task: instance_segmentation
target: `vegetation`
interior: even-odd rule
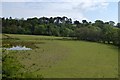
[[[120,23],[117,23],[117,25],[112,21],[106,22],[100,21],[102,20],[96,20],[94,23],[90,22],[85,21],[87,20],[82,20],[82,22],[77,21],[72,21],[72,19],[64,16],[62,17],[52,17],[48,18],[46,17],[36,18],[20,19],[12,19],[12,17],[8,18],[2,18],[2,37],[0,37],[0,40],[2,40],[2,44],[0,45],[3,49],[1,50],[3,54],[1,55],[2,57],[3,69],[2,73],[3,73],[2,77],[5,78],[44,78],[42,77],[49,78],[67,78],[65,77],[74,78],[109,78],[117,78],[118,76],[118,45],[120,48]],[[5,48],[9,48],[13,46],[18,46],[16,45],[25,46],[33,49],[29,51],[12,51],[4,49]]]
[[[21,19],[12,19],[12,17],[8,18],[2,18],[2,33],[17,34],[22,34],[39,35],[56,36],[68,37],[72,37],[74,39],[84,40],[88,41],[101,42],[111,44],[109,43],[119,46],[120,44],[119,36],[120,37],[118,33],[120,32],[120,29],[119,22],[116,26],[115,23],[113,21],[105,22],[104,22],[100,20],[96,20],[95,23],[89,22],[85,21],[87,20],[82,20],[82,23],[76,20],[77,21],[72,21],[72,19],[64,16],[62,17],[54,17],[46,18],[48,17],[34,18],[28,18],[27,20]]]
[[[36,77],[42,78],[42,75],[35,75],[34,72],[25,71],[24,69],[26,69],[24,67],[26,66],[22,65],[16,57],[11,55],[12,54],[17,53],[17,51],[8,52],[10,53],[10,55],[5,53],[9,53],[5,51],[2,52],[4,53],[2,59],[3,57],[2,62],[3,62],[2,65],[3,65],[2,68],[2,77],[3,79],[10,78],[38,78]]]
[[[3,39],[3,45],[8,44],[12,44],[13,42],[13,46],[16,43],[20,45],[26,45],[26,43],[30,44],[33,44],[32,45],[28,45],[33,49],[29,51],[15,51],[3,50],[3,59],[2,57],[3,63],[3,75],[1,75],[5,78],[104,78],[117,78],[118,76],[118,47],[112,45],[99,43],[75,40],[70,40],[67,38],[68,40],[65,39],[61,37],[44,36],[26,35],[7,34],[3,34],[3,38],[7,38],[8,39]],[[34,48],[32,48],[32,46],[33,45],[37,46]]]

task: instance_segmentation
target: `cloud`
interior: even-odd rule
[[[90,11],[101,10],[107,8],[108,4],[109,6],[108,0],[96,0],[98,1],[94,0],[20,0],[22,1],[18,0],[12,0],[10,1],[13,2],[17,2],[19,3],[9,3],[4,6],[8,5],[8,7],[6,8],[2,8],[4,9],[3,12],[4,14],[2,15],[6,15],[18,17],[18,16],[25,17],[32,17],[34,16],[39,17],[44,16],[49,17],[54,16],[52,17],[57,16],[65,16],[70,17],[74,20],[84,20],[82,19],[90,20],[86,17],[85,13],[89,12]],[[4,0],[4,2],[9,2],[10,0]],[[22,2],[24,3],[21,3]]]
[[[3,2],[80,2],[84,1],[86,2],[90,2],[92,1],[91,0],[0,0]],[[93,1],[100,2],[118,2],[120,0],[92,0]]]
[[[73,8],[77,10],[87,11],[92,10],[94,10],[99,8],[103,9],[101,8],[106,8],[109,4],[110,3],[106,2],[106,0],[101,1],[103,0],[99,1],[99,0],[97,2],[94,0],[91,0],[87,1],[81,1],[80,3],[76,3],[78,4],[73,7]]]

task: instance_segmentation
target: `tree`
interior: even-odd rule
[[[36,18],[38,17],[31,18],[27,18],[27,20],[23,19],[13,19],[12,17],[8,18],[2,18],[2,33],[8,33],[13,34],[11,33],[18,34],[29,34],[42,35],[57,36],[70,37],[74,37],[80,40],[92,41],[101,42],[113,43],[114,45],[118,45],[120,44],[119,40],[120,41],[119,37],[120,35],[118,34],[120,30],[120,23],[116,23],[118,24],[115,26],[115,22],[111,21],[107,22],[103,22],[102,20],[97,20],[93,23],[91,22],[87,22],[87,20],[82,20],[82,23],[81,23],[77,20],[72,23],[72,19],[64,16],[62,17],[52,17],[48,18],[46,17]]]
[[[35,27],[34,34],[41,35],[45,35],[46,27],[43,25],[36,25]]]
[[[120,28],[120,23],[117,23],[116,27]]]
[[[116,25],[115,24],[115,22],[113,21],[109,21],[109,24],[112,26]]]
[[[96,20],[94,24],[93,25],[97,27],[102,28],[104,27],[104,22],[100,20]]]
[[[84,24],[87,24],[88,23],[87,20],[82,20],[83,25]]]
[[[119,43],[120,38],[119,35],[120,37],[119,30],[120,29],[114,28],[113,31],[112,37],[112,41],[114,45],[119,45],[120,41]]]
[[[75,22],[74,20],[74,24],[77,26],[75,27],[79,27],[80,23],[80,22],[76,20]]]
[[[103,39],[104,43],[106,40],[109,44],[112,40],[112,37],[114,33],[113,27],[110,26],[112,25],[106,24],[105,24],[102,30],[103,35]]]

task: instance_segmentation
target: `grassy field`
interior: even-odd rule
[[[24,68],[22,68],[18,71],[24,74],[29,73],[31,73],[35,75],[33,76],[28,76],[31,77],[39,77],[39,75],[42,75],[42,77],[47,78],[114,78],[118,77],[118,48],[114,46],[110,45],[103,44],[99,43],[91,42],[80,41],[66,40],[61,40],[64,38],[60,37],[41,36],[29,35],[20,35],[8,34],[4,34],[3,36],[4,40],[3,41],[3,45],[6,44],[15,45],[19,44],[24,45],[33,49],[29,51],[6,51],[3,53],[9,53],[7,54],[3,54],[6,55],[11,56],[17,59],[20,64],[24,66]]]

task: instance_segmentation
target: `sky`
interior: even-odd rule
[[[80,22],[85,19],[85,20],[93,22],[96,20],[102,20],[106,22],[109,21],[113,21],[117,23],[118,21],[118,4],[119,0],[87,0],[2,0],[2,3],[0,3],[0,9],[1,11],[0,16],[5,17],[10,17],[10,16],[14,18],[25,18],[39,17],[37,18],[45,16],[46,17],[52,17],[61,16],[59,17],[65,16],[69,18],[72,18],[72,20],[79,20]]]

